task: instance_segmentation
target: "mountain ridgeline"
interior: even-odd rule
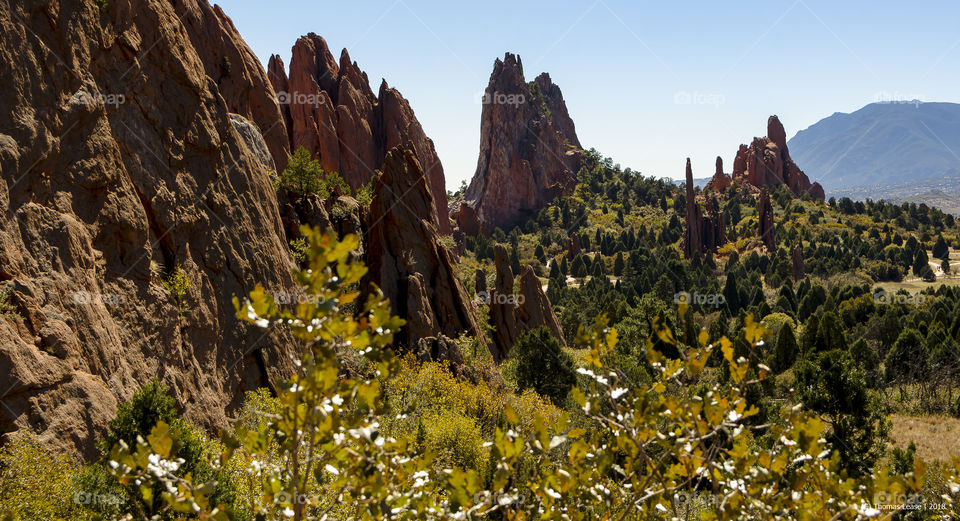
[[[859,187],[868,188],[943,179],[945,183],[959,184],[960,176],[960,104],[916,102],[898,103],[873,103],[851,113],[836,113],[797,133],[788,143],[795,160],[814,178],[822,182],[827,191],[846,190]],[[882,197],[883,193],[877,193],[874,198]]]

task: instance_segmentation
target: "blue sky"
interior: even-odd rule
[[[343,46],[367,73],[375,90],[383,77],[407,97],[444,163],[448,188],[454,189],[475,173],[479,143],[480,95],[487,84],[494,60],[508,51],[521,55],[528,80],[546,70],[562,90],[582,144],[647,175],[682,177],[685,157],[692,157],[695,177],[712,176],[716,155],[722,155],[728,172],[737,146],[765,133],[766,117],[778,113],[790,136],[834,112],[851,112],[881,97],[960,102],[960,34],[957,30],[960,2],[926,1],[921,8],[898,2],[849,2],[805,0],[754,2],[662,2],[602,0],[566,1],[491,1],[476,3],[405,0],[369,0],[346,2],[313,2],[286,0],[258,2],[228,0],[220,3],[263,63],[276,52],[289,64],[291,46],[300,35],[313,31],[323,36],[338,55]]]

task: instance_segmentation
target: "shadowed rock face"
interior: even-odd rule
[[[758,235],[769,252],[776,251],[775,229],[772,205],[766,188],[763,188],[758,199]]]
[[[792,265],[792,274],[794,281],[802,280],[805,276],[805,266],[802,249],[800,244],[797,244],[794,248],[791,255]]]
[[[289,151],[288,129],[283,119],[274,88],[258,58],[240,36],[232,22],[218,5],[210,6],[206,1],[186,0],[169,0],[182,21],[194,49],[200,58],[207,76],[214,81],[230,112],[239,114],[253,123],[260,131],[273,159],[276,170],[281,171],[286,167]]]
[[[749,146],[741,145],[735,157],[732,180],[750,185],[758,189],[784,184],[797,196],[808,194],[815,199],[823,200],[825,196],[822,186],[818,183],[811,183],[809,179],[790,157],[786,142],[785,131],[777,116],[773,115],[768,119],[767,130],[767,137],[755,138]],[[714,183],[712,188],[718,192],[723,183]]]
[[[294,46],[288,75],[279,56],[272,56],[269,63],[271,81],[281,97],[292,150],[304,147],[319,160],[325,172],[338,172],[354,188],[366,185],[383,166],[387,152],[399,145],[412,147],[422,165],[439,214],[438,229],[442,234],[450,233],[444,172],[432,140],[427,137],[408,102],[396,89],[390,88],[384,79],[376,96],[371,89],[368,78],[344,48],[337,63],[325,40],[312,33],[300,38]]]
[[[395,147],[387,155],[382,174],[377,180],[368,218],[367,253],[368,281],[376,284],[390,300],[393,312],[408,322],[394,338],[400,348],[412,348],[422,339],[441,335],[457,339],[463,332],[486,341],[478,325],[473,305],[461,283],[454,274],[452,256],[441,242],[437,224],[437,211],[419,160],[411,147]]]
[[[291,339],[238,322],[230,299],[250,291],[258,281],[274,291],[289,290],[291,261],[283,238],[276,197],[266,164],[283,156],[283,125],[271,126],[281,116],[264,76],[222,12],[201,1],[142,2],[111,0],[104,9],[91,2],[25,0],[0,5],[0,19],[18,21],[0,24],[0,57],[19,66],[0,69],[5,95],[0,98],[0,281],[12,290],[10,300],[24,320],[0,320],[0,432],[34,431],[50,448],[93,456],[95,442],[121,402],[154,376],[167,385],[191,421],[211,431],[228,426],[228,414],[240,404],[245,390],[270,385],[289,374],[296,349]],[[192,281],[184,299],[187,311],[178,319],[176,301],[160,282],[181,265]],[[257,86],[247,93],[244,81]]]
[[[491,324],[494,328],[492,352],[496,360],[501,361],[506,359],[510,350],[523,332],[543,326],[548,327],[553,335],[564,345],[566,344],[559,322],[547,297],[542,290],[541,283],[530,266],[521,267],[520,292],[514,296],[514,275],[510,266],[509,257],[505,246],[497,244],[495,248],[496,283],[494,292],[490,297],[490,312]]]
[[[684,255],[688,258],[714,251],[726,242],[723,214],[717,207],[709,196],[706,198],[707,216],[703,215],[702,209],[696,200],[696,194],[693,187],[693,174],[689,157],[686,164],[686,193],[685,226],[683,244]],[[718,160],[718,170],[723,167]]]
[[[466,203],[474,209],[485,229],[507,226],[535,212],[572,187],[580,164],[580,145],[573,122],[568,113],[560,90],[545,72],[529,83],[524,80],[521,58],[507,52],[503,60],[496,60],[485,94],[481,120],[481,143],[477,169],[466,193]]]

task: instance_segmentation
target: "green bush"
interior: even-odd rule
[[[53,521],[63,519],[79,520],[90,519],[90,513],[83,508],[88,496],[76,486],[75,480],[80,470],[79,466],[66,455],[54,455],[46,451],[35,438],[29,435],[15,435],[0,450],[0,519],[20,521]]]
[[[563,404],[570,390],[576,382],[576,375],[572,358],[562,348],[561,344],[545,326],[521,334],[509,353],[510,362],[515,365],[516,382],[519,390],[532,389],[542,396],[550,398],[553,403],[559,405]]]
[[[107,433],[102,442],[104,453],[121,443],[131,447],[136,447],[139,439],[147,439],[157,424],[168,424],[171,443],[170,456],[182,461],[177,472],[181,475],[190,475],[199,480],[217,483],[210,495],[214,504],[233,504],[235,497],[235,485],[225,474],[210,465],[210,460],[219,455],[212,443],[197,429],[180,417],[176,409],[176,402],[158,380],[154,379],[136,392],[130,401],[122,404],[109,424]],[[105,496],[115,494],[117,490],[126,490],[125,499],[119,507],[122,512],[133,513],[141,510],[160,515],[161,509],[142,497],[137,487],[122,487],[116,479],[111,480],[104,467],[104,462],[98,462],[84,474],[83,482],[95,496]],[[155,486],[153,497],[160,497],[162,489]],[[173,519],[167,512],[162,518]],[[111,507],[116,505],[97,505]]]
[[[333,190],[338,190],[346,195],[350,195],[351,191],[349,186],[343,178],[336,172],[326,173],[318,161],[312,158],[310,153],[305,147],[299,147],[289,159],[287,167],[275,181],[276,189],[284,189],[293,194],[300,197],[311,195],[316,195],[324,199],[328,198]]]
[[[424,418],[422,425],[425,432],[424,446],[434,453],[438,468],[446,468],[455,467],[463,469],[479,469],[484,459],[483,441],[480,427],[474,419],[463,414],[450,410],[445,410],[437,414]]]

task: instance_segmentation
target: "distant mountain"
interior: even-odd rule
[[[811,179],[821,182],[830,196],[851,189],[878,189],[873,197],[882,197],[883,188],[892,185],[936,178],[960,178],[960,103],[874,103],[850,114],[836,113],[799,132],[788,143],[792,157]]]

